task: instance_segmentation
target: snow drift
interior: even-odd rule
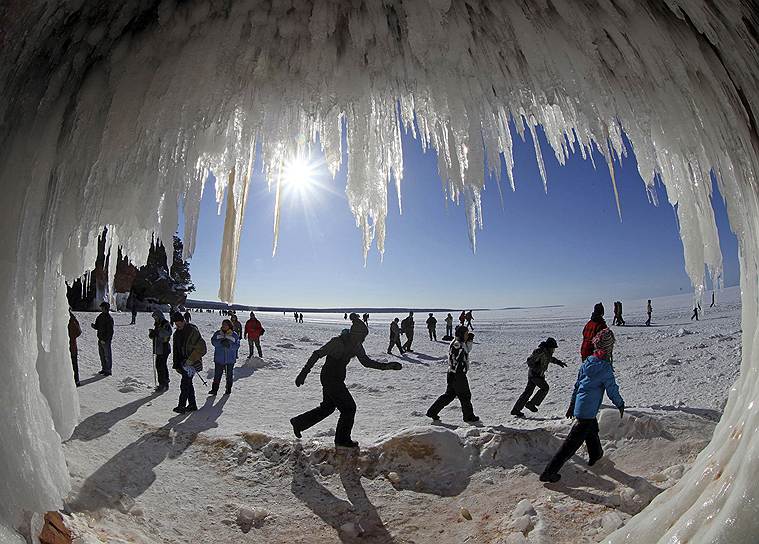
[[[71,435],[79,410],[65,357],[65,299],[62,279],[78,276],[93,258],[101,225],[113,225],[111,243],[141,261],[152,232],[167,240],[184,213],[186,253],[193,251],[200,196],[209,172],[214,173],[216,197],[228,199],[220,297],[232,299],[241,224],[254,157],[259,151],[271,188],[278,192],[283,164],[318,138],[333,173],[347,152],[347,196],[368,252],[373,241],[384,250],[388,185],[400,193],[403,171],[400,131],[408,130],[436,152],[446,195],[466,206],[472,244],[482,220],[480,201],[485,169],[504,171],[513,189],[511,140],[529,130],[533,135],[538,163],[545,172],[535,128],[542,125],[550,148],[560,162],[572,151],[588,157],[594,145],[613,169],[613,157],[626,154],[622,133],[627,134],[647,184],[660,178],[677,210],[687,269],[697,291],[704,288],[704,262],[715,279],[720,276],[721,258],[711,205],[710,172],[716,176],[741,247],[743,303],[743,368],[712,441],[683,480],[630,522],[612,541],[739,541],[757,533],[759,520],[752,508],[759,494],[753,483],[759,470],[756,360],[759,273],[757,165],[759,104],[759,6],[755,0],[593,0],[580,3],[563,0],[284,1],[130,0],[123,2],[31,0],[0,6],[0,179],[1,329],[5,361],[0,370],[5,411],[0,419],[0,521],[10,526],[21,509],[39,511],[56,507],[69,484],[59,438]]]

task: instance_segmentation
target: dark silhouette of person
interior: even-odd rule
[[[474,330],[472,322],[473,318],[472,311],[468,310],[465,315],[466,325],[469,330]]]
[[[448,313],[445,319],[446,327],[446,337],[451,337],[443,339],[451,340],[453,337],[453,319],[452,314]]]
[[[710,307],[710,308],[715,306],[715,293],[713,290],[712,297]]]
[[[691,317],[691,320],[695,319],[697,322],[699,319],[699,308],[698,306],[694,306],[693,313]]]
[[[540,405],[547,395],[549,390],[549,386],[545,379],[545,374],[550,363],[563,367],[568,366],[553,356],[554,351],[558,346],[555,338],[549,337],[538,346],[527,360],[528,369],[528,380],[524,391],[515,404],[511,411],[512,415],[521,418],[525,417],[522,409],[526,407],[533,412],[537,412]],[[532,395],[537,386],[538,392]]]
[[[404,352],[401,342],[401,330],[399,324],[399,318],[395,317],[390,325],[390,341],[387,352],[388,354],[392,354],[392,348],[396,345],[398,349],[401,356]]]
[[[648,299],[646,308],[647,318],[646,322],[645,323],[646,327],[651,325],[652,311],[651,299]]]
[[[430,339],[431,340],[437,341],[436,334],[436,328],[437,320],[432,313],[429,313],[429,316],[426,322]]]
[[[112,317],[109,312],[110,306],[106,301],[100,304],[101,311],[94,323],[90,326],[97,331],[98,346],[98,350],[101,363],[101,370],[99,374],[106,376],[112,375],[112,354],[111,345],[114,333],[114,322]]]
[[[413,312],[409,312],[409,315],[405,319],[401,321],[401,330],[406,336],[406,341],[403,347],[404,351],[413,352],[412,347],[414,336],[414,325]]]
[[[75,384],[78,388],[81,385],[79,376],[78,365],[78,352],[77,339],[82,333],[81,327],[77,319],[70,308],[69,311],[69,320],[67,328],[69,343],[69,348],[73,371]]]
[[[403,366],[398,362],[382,363],[369,359],[362,345],[368,334],[368,328],[356,314],[351,314],[352,328],[343,330],[340,335],[335,337],[313,353],[295,380],[297,388],[304,384],[307,376],[317,361],[323,357],[327,358],[321,369],[320,380],[322,385],[323,399],[320,406],[294,417],[290,420],[295,436],[301,439],[301,433],[328,417],[337,409],[340,413],[335,434],[335,446],[356,448],[359,444],[351,439],[351,435],[356,409],[356,404],[345,384],[346,368],[353,357],[357,357],[360,363],[365,367],[381,370],[400,370]]]

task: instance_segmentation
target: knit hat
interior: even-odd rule
[[[611,359],[615,342],[615,338],[611,329],[607,328],[600,331],[593,337],[592,342],[595,350],[594,355],[600,358],[607,359]]]
[[[351,334],[354,334],[360,336],[362,342],[368,335],[369,331],[367,325],[360,320],[361,319],[353,320],[350,330]]]
[[[553,338],[552,337],[548,337],[545,341],[544,343],[546,347],[554,349],[558,347],[557,341]]]

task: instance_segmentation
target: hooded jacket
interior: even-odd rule
[[[412,316],[408,316],[401,321],[401,328],[402,332],[407,335],[414,335],[414,320]]]
[[[430,316],[426,321],[427,327],[431,330],[436,328],[437,320],[434,316]]]
[[[232,331],[226,334],[219,329],[212,335],[211,342],[214,347],[214,363],[224,365],[234,364],[236,362],[240,345],[240,339],[236,332]]]
[[[469,364],[469,355],[473,345],[472,341],[465,342],[460,340],[457,338],[452,341],[449,347],[448,359],[449,365],[448,372],[455,374],[465,374],[468,372]]]
[[[245,326],[244,332],[246,337],[254,341],[259,340],[264,333],[264,329],[260,321],[256,318],[251,318],[246,321]]]
[[[613,367],[609,361],[591,355],[584,361],[579,370],[570,405],[570,410],[577,419],[591,419],[597,416],[605,392],[614,405],[618,408],[624,407],[624,402],[619,393],[619,389],[615,379]]]
[[[545,342],[541,342],[538,347],[533,352],[526,360],[529,370],[529,377],[544,377],[550,363],[553,363],[561,366],[559,360],[552,356],[552,350],[545,345]]]
[[[608,328],[606,323],[602,315],[593,314],[590,319],[586,324],[583,330],[583,338],[580,353],[583,361],[588,357],[593,354],[594,348],[591,340],[596,336],[597,333],[604,329]]]
[[[398,324],[394,319],[390,324],[390,339],[392,340],[399,339],[401,334],[401,330]]]
[[[391,364],[377,362],[368,357],[363,346],[363,342],[368,332],[366,325],[359,319],[354,321],[350,331],[345,330],[340,335],[333,338],[322,347],[314,351],[302,370],[301,374],[307,375],[320,358],[327,357],[321,369],[321,380],[331,382],[344,382],[346,375],[346,367],[353,357],[357,357],[360,363],[365,367],[383,370],[391,369]]]
[[[68,327],[69,347],[70,353],[78,354],[77,339],[82,333],[81,327],[78,321],[74,315],[70,313],[70,317]]]
[[[158,355],[167,355],[171,353],[171,346],[172,328],[170,323],[165,318],[162,312],[157,311],[152,314],[155,320],[154,328],[150,331],[149,336],[153,341],[153,354]]]

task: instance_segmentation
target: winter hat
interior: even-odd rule
[[[360,320],[361,319],[353,320],[350,330],[351,334],[355,334],[359,336],[362,342],[368,335],[369,331],[367,325]]]
[[[172,320],[171,318],[172,323],[180,322],[184,322],[185,320],[184,316],[179,312],[174,312],[172,315]]]
[[[99,306],[101,309],[106,310],[110,309],[110,304],[107,302],[103,301]]]
[[[552,348],[554,349],[558,347],[557,341],[553,338],[552,337],[548,337],[545,341],[544,343],[547,348]]]
[[[455,337],[458,339],[466,340],[469,329],[466,326],[460,325],[456,327],[455,332]]]
[[[600,301],[599,303],[595,304],[593,309],[593,313],[591,317],[603,316],[605,312],[605,310],[603,305]]]
[[[615,338],[611,329],[607,328],[600,331],[593,337],[592,342],[595,350],[594,355],[606,359],[611,359],[615,342]]]
[[[160,320],[164,320],[165,318],[164,314],[159,310],[156,310],[151,314],[154,319]]]

